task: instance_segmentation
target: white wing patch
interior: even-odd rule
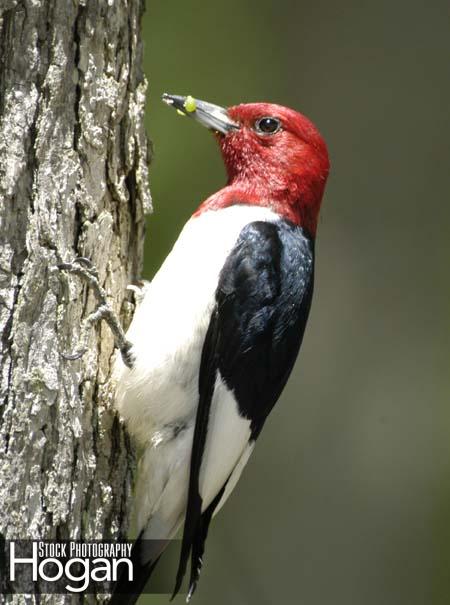
[[[244,468],[246,465],[255,446],[255,441],[251,441],[253,442],[247,444],[228,481],[223,494],[216,508],[215,508],[213,516],[217,514],[229,497],[236,486]]]
[[[209,505],[228,479],[241,458],[243,453],[247,446],[251,435],[250,421],[239,414],[238,406],[233,392],[228,389],[218,371],[212,400],[207,432],[206,442],[200,469],[199,484],[199,491],[203,501],[203,511]]]

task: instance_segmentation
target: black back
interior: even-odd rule
[[[267,416],[278,399],[287,381],[299,351],[310,308],[313,288],[313,242],[306,238],[301,229],[286,221],[275,223],[259,222],[249,224],[242,232],[221,273],[220,285],[217,293],[218,319],[221,328],[218,346],[218,368],[227,385],[234,392],[241,414],[251,420],[252,438],[257,438]]]

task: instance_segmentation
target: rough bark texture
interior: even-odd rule
[[[66,361],[60,353],[76,348],[82,319],[95,308],[96,301],[86,285],[76,277],[63,275],[55,269],[59,261],[85,255],[93,261],[115,310],[125,316],[132,306],[124,300],[127,284],[140,274],[145,214],[151,205],[147,181],[147,144],[143,123],[146,82],[141,70],[140,20],[143,0],[0,0],[0,503],[0,533],[7,538],[108,538],[124,534],[127,522],[127,496],[133,459],[123,430],[112,410],[108,383],[114,346],[109,328],[103,324],[91,331],[89,352],[79,361]],[[66,597],[45,597],[42,602],[66,602]],[[25,597],[14,597],[16,603]]]

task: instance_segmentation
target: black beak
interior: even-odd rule
[[[226,134],[231,131],[239,129],[239,125],[231,119],[226,110],[219,106],[187,96],[171,95],[164,93],[162,99],[166,104],[173,107],[184,114],[192,117],[202,125],[213,130]]]

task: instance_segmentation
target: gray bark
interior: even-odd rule
[[[88,352],[80,361],[67,361],[60,355],[77,347],[82,321],[97,305],[86,283],[54,270],[59,263],[81,255],[90,258],[100,273],[100,282],[109,294],[111,304],[125,322],[133,307],[126,299],[126,286],[140,274],[145,214],[151,204],[147,180],[147,143],[143,123],[146,82],[141,70],[140,18],[143,8],[141,0],[0,0],[0,467],[0,532],[6,538],[115,538],[126,533],[133,456],[123,430],[111,407],[112,395],[108,383],[113,355],[113,339],[106,324],[98,325],[91,333]],[[47,597],[48,602],[66,602],[66,597]],[[13,597],[14,602],[23,602],[24,597]]]

